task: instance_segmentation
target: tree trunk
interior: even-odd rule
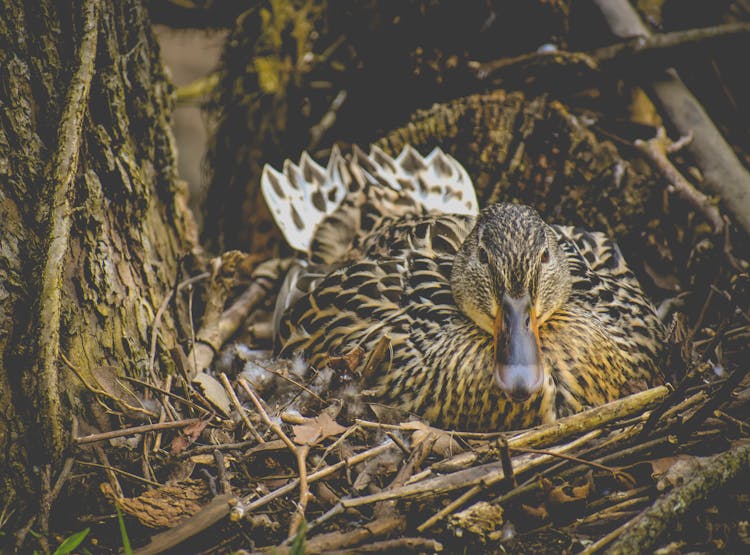
[[[53,480],[71,437],[74,419],[82,424],[93,421],[92,399],[71,367],[90,383],[98,367],[113,366],[122,374],[140,377],[150,371],[162,376],[166,370],[157,359],[155,370],[149,367],[149,348],[155,315],[176,278],[181,257],[196,247],[196,232],[181,183],[176,178],[174,148],[170,129],[171,95],[145,9],[138,0],[115,2],[80,0],[73,2],[1,0],[0,7],[0,203],[0,466],[0,512],[12,510],[15,521],[36,511],[44,472],[32,469],[51,469]],[[175,315],[166,309],[158,330],[160,348],[175,346],[178,332]]]

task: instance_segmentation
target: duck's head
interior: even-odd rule
[[[568,263],[553,231],[531,207],[511,204],[497,204],[484,209],[479,216],[476,224],[460,248],[454,261],[451,277],[453,294],[458,307],[478,325],[494,336],[494,373],[497,384],[510,400],[522,402],[541,389],[545,379],[541,358],[538,329],[569,297],[571,289],[571,277]]]

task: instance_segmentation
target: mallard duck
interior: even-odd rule
[[[289,271],[277,302],[275,321],[277,346],[280,356],[302,355],[313,367],[323,368],[331,358],[359,351],[352,363],[367,375],[380,402],[406,410],[445,428],[490,431],[525,428],[604,403],[661,382],[659,367],[665,330],[616,244],[602,233],[546,223],[532,207],[501,202],[478,211],[476,195],[465,169],[455,160],[437,148],[425,158],[408,146],[395,160],[374,147],[368,156],[358,149],[348,158],[335,149],[325,169],[304,153],[298,166],[287,160],[281,173],[267,165],[261,179],[262,192],[288,243],[300,253],[299,263]],[[381,352],[375,361],[368,353]]]

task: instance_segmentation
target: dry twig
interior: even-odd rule
[[[299,477],[299,500],[296,513],[291,522],[289,535],[290,537],[295,535],[299,526],[304,519],[305,512],[310,495],[309,490],[307,469],[306,466],[306,458],[309,451],[309,446],[305,445],[296,446],[292,441],[284,432],[279,424],[275,422],[269,417],[262,404],[255,393],[246,381],[241,377],[239,381],[241,386],[256,407],[261,417],[266,424],[285,444],[296,458],[298,467]]]
[[[74,442],[79,445],[98,442],[120,437],[167,429],[182,428],[197,423],[201,419],[193,418],[177,421],[163,422],[127,428],[83,436],[74,438]]]
[[[750,175],[697,100],[682,82],[676,72],[671,68],[652,80],[650,87],[664,114],[682,137],[692,133],[694,138],[688,148],[702,172],[706,183],[720,198],[745,232],[750,233]],[[600,9],[613,33],[619,38],[648,37],[650,33],[628,0],[594,0],[595,5]]]
[[[619,539],[606,553],[613,555],[632,553],[642,553],[652,551],[657,542],[672,529],[678,520],[697,505],[706,502],[710,495],[736,477],[750,471],[750,441],[743,441],[727,451],[712,457],[706,467],[684,481],[683,485],[675,488],[660,498],[650,507],[622,528],[622,534]]]
[[[250,432],[260,445],[266,442],[258,432],[248,417],[246,411],[240,402],[225,373],[221,372],[219,376],[222,384],[236,410]]]
[[[719,234],[724,230],[725,223],[716,204],[712,202],[710,198],[701,192],[683,176],[681,172],[674,166],[667,156],[667,152],[674,152],[673,146],[678,145],[670,141],[663,127],[659,127],[655,137],[646,141],[638,139],[633,143],[651,162],[655,168],[659,170],[669,183],[668,190],[676,194],[703,214],[713,227],[714,233]],[[693,135],[686,135],[686,139],[690,140]]]

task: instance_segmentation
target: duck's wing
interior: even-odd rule
[[[650,314],[653,310],[653,306],[643,292],[637,278],[627,263],[617,243],[604,233],[590,231],[569,226],[553,226],[567,255],[571,270],[574,291],[585,291],[590,302],[610,309],[636,306]]]
[[[310,261],[320,264],[337,262],[346,256],[353,243],[359,241],[380,228],[385,218],[394,219],[404,216],[434,213],[475,215],[479,209],[473,185],[465,170],[457,161],[437,148],[424,158],[409,145],[394,159],[374,145],[368,155],[355,147],[352,157],[343,157],[335,147],[325,169],[317,164],[305,153],[297,165],[287,160],[281,173],[266,165],[261,180],[261,189],[278,226],[291,246],[308,257]]]
[[[658,366],[664,349],[664,328],[653,305],[644,293],[616,243],[605,234],[564,226],[552,226],[558,234],[558,239],[567,255],[573,280],[570,298],[557,317],[551,319],[550,328],[558,333],[546,345],[552,359],[562,361],[570,359],[569,352],[575,352],[576,365],[558,364],[556,370],[559,393],[569,398],[564,401],[576,410],[587,404],[600,404],[661,382],[661,372]],[[560,414],[567,412],[558,406]],[[592,368],[600,369],[598,374]]]
[[[357,257],[333,266],[312,266],[296,276],[286,304],[279,319],[279,343],[284,353],[289,354],[300,348],[307,353],[329,352],[331,344],[326,342],[354,334],[362,327],[366,328],[396,317],[404,307],[415,307],[421,304],[453,304],[449,281],[453,257],[473,225],[474,218],[466,215],[426,215],[389,220],[357,246]],[[428,263],[419,261],[428,261],[434,268],[428,271],[421,267]]]

